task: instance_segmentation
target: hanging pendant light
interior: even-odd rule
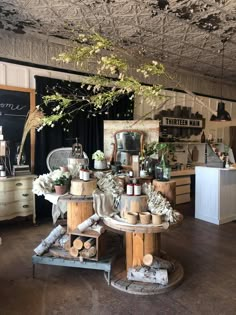
[[[222,54],[221,71],[221,100],[218,104],[217,111],[217,115],[212,115],[210,121],[231,121],[231,117],[229,113],[225,110],[225,104],[222,100],[223,96],[223,89],[224,65],[224,52],[225,44],[226,40],[222,40],[223,47],[222,50]]]

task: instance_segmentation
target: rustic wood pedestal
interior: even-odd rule
[[[163,181],[153,180],[153,185],[155,190],[161,192],[164,197],[170,202],[171,206],[175,209],[176,201],[176,182],[173,180],[167,181]]]
[[[161,226],[150,224],[145,225],[139,224],[133,225],[124,223],[112,218],[104,218],[103,220],[105,225],[115,230],[125,232],[126,246],[126,257],[115,262],[111,278],[111,285],[120,290],[129,293],[142,295],[157,294],[163,293],[169,291],[177,286],[183,279],[184,272],[181,264],[168,257],[169,260],[174,261],[175,265],[175,269],[169,277],[168,285],[165,286],[151,283],[147,283],[127,280],[127,272],[130,267],[138,266],[142,265],[143,256],[149,253],[159,257],[161,253],[161,233],[166,231],[168,229],[178,225],[178,223],[182,221],[183,217],[180,215],[180,221],[176,224],[171,224],[165,223]]]
[[[76,229],[78,225],[88,218],[94,214],[93,205],[93,197],[91,196],[77,196],[69,194],[62,197],[61,196],[61,200],[67,201],[67,233],[70,233]]]

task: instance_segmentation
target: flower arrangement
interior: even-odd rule
[[[105,154],[100,150],[98,150],[92,154],[92,159],[96,160],[97,161],[101,161],[105,160]]]
[[[33,193],[39,196],[49,193],[53,192],[55,184],[56,185],[64,185],[68,183],[71,177],[71,176],[70,172],[66,172],[59,169],[58,169],[49,173],[41,175],[34,180],[33,185],[33,190],[32,188]]]
[[[54,171],[53,171],[51,175],[51,176],[53,183],[54,187],[56,185],[60,186],[67,185],[70,179],[71,175],[67,170],[66,172],[59,169],[58,169]]]

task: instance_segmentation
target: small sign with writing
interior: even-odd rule
[[[7,90],[0,90],[0,115],[12,116],[16,116],[25,117],[27,114],[29,110],[30,98],[30,96],[28,92],[15,91]]]
[[[192,119],[184,118],[166,117],[162,117],[162,126],[177,127],[195,128],[199,128],[202,129],[203,127],[203,123],[202,119]]]

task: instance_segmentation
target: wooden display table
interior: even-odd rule
[[[172,276],[173,282],[170,280],[169,284],[163,288],[163,286],[159,286],[148,283],[138,283],[134,281],[129,281],[126,277],[128,269],[135,266],[141,266],[144,255],[149,254],[160,256],[161,250],[161,233],[177,226],[183,221],[183,217],[180,213],[178,223],[171,224],[164,222],[160,225],[146,224],[148,225],[138,224],[132,225],[115,218],[103,218],[104,224],[115,230],[125,232],[126,244],[126,252],[125,267],[122,262],[121,264],[117,263],[114,274],[112,277],[111,284],[118,289],[130,293],[139,294],[156,294],[166,292],[167,288],[171,289],[177,285],[183,279],[183,268],[178,262],[177,267]],[[125,289],[133,282],[135,282],[135,288],[133,285],[131,291],[129,292]],[[149,289],[141,290],[139,286],[147,288]],[[123,284],[121,285],[120,281],[122,278]],[[141,291],[145,292],[147,293],[142,293]]]
[[[45,254],[42,256],[33,255],[32,257],[33,277],[34,279],[35,275],[35,266],[36,264],[40,264],[58,266],[66,267],[79,268],[93,269],[98,270],[102,270],[106,273],[107,279],[108,284],[110,285],[110,279],[111,269],[113,258],[114,257],[105,258],[99,261],[80,261],[79,258],[75,258],[67,257],[69,258],[55,257],[53,256],[49,254]]]
[[[138,266],[142,265],[143,256],[149,253],[158,256],[160,255],[161,233],[179,224],[183,219],[183,215],[179,214],[180,219],[178,223],[171,224],[164,222],[160,225],[147,224],[147,225],[142,224],[138,224],[132,225],[114,218],[104,218],[103,220],[104,224],[113,229],[116,230],[125,232],[126,242],[126,270],[131,267]]]

